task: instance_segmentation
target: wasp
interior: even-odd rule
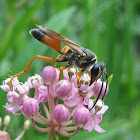
[[[94,82],[96,81],[104,75],[107,77],[106,66],[106,64],[102,62],[98,63],[97,62],[97,57],[95,54],[95,53],[88,49],[80,46],[62,35],[45,27],[41,25],[36,25],[38,28],[31,29],[29,33],[38,40],[48,46],[52,48],[59,53],[59,55],[56,59],[50,57],[38,55],[34,56],[25,69],[21,72],[16,75],[16,76],[21,74],[22,73],[27,73],[31,65],[35,58],[37,58],[44,61],[51,62],[57,62],[55,63],[62,62],[67,62],[67,65],[65,66],[60,67],[60,78],[61,76],[62,70],[63,70],[72,66],[73,66],[78,68],[82,70],[77,74],[77,78],[79,82],[82,73],[86,71],[90,76],[91,77],[90,81],[89,86]],[[99,94],[94,105],[94,107],[99,98],[103,87],[103,83]],[[61,52],[61,42],[65,44],[66,45]]]

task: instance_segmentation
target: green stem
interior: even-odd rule
[[[48,140],[53,140],[55,132],[54,131],[52,132],[48,132],[47,139]]]

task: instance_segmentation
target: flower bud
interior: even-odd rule
[[[81,108],[78,108],[75,112],[73,116],[74,121],[76,125],[84,125],[89,121],[90,117],[90,113],[88,109],[84,107],[79,107]]]
[[[24,111],[25,116],[30,117],[33,115],[37,115],[37,114],[39,111],[39,103],[37,102],[38,101],[33,98],[27,98],[23,103],[23,113]]]
[[[4,126],[7,127],[9,125],[10,121],[10,116],[8,115],[6,115],[4,119]]]
[[[94,96],[96,98],[97,98],[100,92],[102,85],[102,81],[97,81],[97,83],[95,84],[93,88]],[[109,90],[109,86],[107,85],[107,90],[106,87],[106,84],[108,83],[104,82],[103,83],[103,87],[101,92],[100,99],[102,99],[103,95],[104,97],[105,90],[106,88],[106,94],[105,95],[106,96]]]
[[[57,105],[56,106],[53,113],[55,119],[58,123],[62,123],[66,121],[67,121],[68,118],[70,114],[69,109],[68,111],[67,107],[63,106],[65,105],[59,104]]]
[[[6,131],[1,131],[0,129],[0,140],[10,140],[10,136],[9,135]]]
[[[57,82],[55,87],[56,93],[57,96],[62,98],[63,97],[67,96],[70,92],[72,87],[71,83],[67,80],[59,80],[61,81]]]
[[[44,84],[48,85],[52,84],[56,81],[57,77],[57,73],[55,68],[51,66],[48,66],[44,67],[44,68],[42,72],[42,79],[44,83]]]

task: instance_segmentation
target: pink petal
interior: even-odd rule
[[[91,109],[93,105],[93,102],[95,102],[91,99],[89,99],[89,101],[88,108]],[[94,108],[90,111],[93,115],[95,112],[95,108]]]
[[[80,91],[86,92],[87,90],[87,86],[85,84],[81,84],[80,89]]]
[[[67,69],[66,69],[62,71],[64,72],[63,73],[64,79],[69,80],[69,77]]]
[[[76,106],[78,102],[78,95],[76,93],[75,96],[74,96],[69,100],[65,102],[66,105],[70,107]]]
[[[12,84],[15,88],[19,83],[19,81],[17,77],[15,77],[14,79],[13,77]]]
[[[98,116],[100,117],[96,117],[97,124],[98,123],[100,123],[102,119],[102,116]]]
[[[34,88],[36,88],[40,85],[39,84],[37,80],[33,80],[32,83]]]
[[[71,93],[72,91],[72,96],[75,95],[78,91],[78,90],[74,85],[74,83],[72,83],[72,88]]]
[[[104,105],[101,110],[97,112],[97,116],[101,116],[102,115],[107,111],[108,107],[107,105]]]
[[[76,82],[74,81],[78,82],[77,81],[76,75],[73,75],[71,79],[72,82]]]
[[[80,98],[79,96],[78,101],[78,107],[84,107],[84,104],[81,96]]]
[[[7,85],[1,85],[0,88],[1,88],[5,91],[7,92],[10,91],[10,87]]]
[[[97,132],[102,133],[106,131],[107,130],[104,130],[100,127],[96,121],[94,121],[94,128]]]
[[[94,126],[94,122],[93,118],[90,118],[90,119],[87,124],[88,125],[86,125],[82,128],[89,132],[91,132]]]

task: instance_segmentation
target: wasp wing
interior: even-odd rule
[[[81,46],[80,46],[67,38],[62,35],[57,33],[57,32],[51,30],[45,27],[40,25],[36,25],[39,29],[40,31],[51,36],[56,39],[62,42],[68,46],[73,50],[82,56],[86,56],[86,54]]]

